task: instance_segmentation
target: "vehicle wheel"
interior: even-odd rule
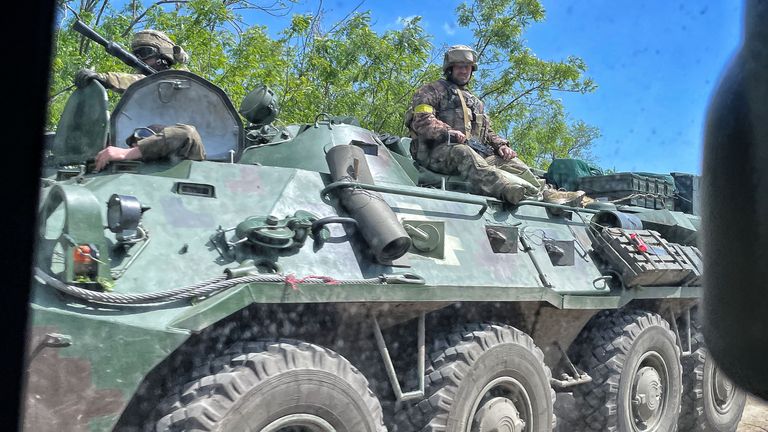
[[[271,342],[251,342],[235,344],[224,356],[210,360],[197,369],[197,377],[179,389],[178,393],[161,402],[159,420],[151,424],[149,429],[159,431],[244,431],[249,430],[265,432],[385,432],[380,403],[369,389],[367,380],[346,359],[334,352],[313,344],[287,340]]]
[[[606,311],[595,316],[587,325],[573,345],[577,364],[592,377],[592,382],[576,386],[573,393],[576,405],[582,416],[583,424],[575,426],[587,431],[664,432],[676,430],[682,390],[682,367],[680,361],[680,352],[674,335],[668,323],[658,314],[642,311]]]
[[[420,402],[399,413],[395,431],[414,431],[423,427],[423,431],[470,432],[498,430],[513,432],[526,432],[552,431],[554,424],[553,409],[555,394],[550,385],[551,370],[543,363],[543,354],[528,335],[516,329],[507,326],[472,324],[460,329],[433,344],[439,348],[432,353],[430,366],[425,376],[426,397]]]
[[[746,403],[746,393],[737,387],[722,373],[706,350],[699,322],[692,316],[691,324],[692,335],[691,345],[692,354],[682,359],[683,373],[683,392],[681,412],[679,423],[679,431],[711,431],[722,432],[735,431],[741,419]]]

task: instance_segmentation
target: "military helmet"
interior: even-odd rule
[[[470,63],[473,71],[477,71],[477,59],[478,57],[477,52],[468,46],[464,45],[453,45],[445,52],[443,64],[443,72],[447,73],[450,68],[455,64],[460,63]]]
[[[156,54],[167,60],[171,64],[186,64],[189,60],[189,56],[182,48],[174,43],[164,32],[149,29],[139,31],[134,34],[131,44],[131,48],[134,54],[142,60]]]
[[[248,93],[241,103],[238,112],[252,124],[263,125],[270,123],[276,118],[279,112],[279,107],[273,91],[267,86],[262,84],[257,86],[255,89]]]

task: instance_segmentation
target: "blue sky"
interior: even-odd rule
[[[580,119],[599,127],[603,135],[595,144],[594,151],[600,165],[620,171],[679,172],[700,173],[704,121],[707,103],[725,66],[739,46],[743,7],[739,1],[678,1],[594,0],[589,2],[573,0],[541,0],[547,12],[545,21],[531,25],[524,37],[540,59],[556,60],[573,54],[583,58],[589,67],[588,74],[599,86],[594,93],[583,95],[564,93],[560,96],[573,119]],[[358,10],[371,10],[375,30],[381,32],[399,26],[404,18],[420,15],[426,31],[434,36],[433,43],[437,46],[472,42],[471,34],[456,24],[455,9],[462,2],[453,0],[401,2],[366,0]],[[326,24],[335,23],[360,4],[360,0],[323,1]],[[272,29],[284,28],[289,17],[278,19],[258,13],[251,18],[254,24],[268,25]],[[306,1],[292,7],[294,13],[315,12],[318,1]]]

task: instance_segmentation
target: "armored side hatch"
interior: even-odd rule
[[[79,164],[92,157],[104,147],[107,140],[109,116],[106,90],[96,81],[81,89],[76,89],[69,98],[59,121],[57,127],[50,150],[52,155],[46,162],[56,167]]]

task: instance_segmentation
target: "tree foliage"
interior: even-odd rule
[[[559,157],[592,158],[588,148],[599,135],[599,130],[581,121],[570,122],[562,104],[555,96],[562,92],[588,93],[596,89],[595,83],[585,76],[586,64],[582,59],[572,56],[560,61],[549,61],[538,58],[532,50],[525,45],[524,32],[532,23],[544,21],[545,12],[538,0],[475,0],[457,7],[458,24],[471,30],[475,38],[474,46],[482,66],[475,77],[474,88],[476,94],[485,101],[497,129],[504,135],[511,137],[523,159],[540,166],[546,165],[547,161]]]
[[[190,54],[189,70],[204,77],[222,88],[236,105],[260,82],[269,86],[279,95],[281,111],[279,121],[286,123],[309,123],[320,113],[355,116],[365,128],[404,136],[403,116],[417,87],[440,77],[440,65],[445,47],[434,46],[419,17],[403,21],[401,27],[380,34],[373,30],[371,12],[355,10],[338,22],[326,24],[322,7],[312,14],[295,14],[277,36],[270,36],[267,27],[246,24],[243,14],[287,14],[294,0],[269,0],[258,2],[245,0],[131,1],[112,4],[109,0],[60,0],[59,25],[55,36],[56,50],[51,78],[49,126],[56,125],[77,69],[86,67],[100,71],[130,71],[127,67],[73,31],[70,26],[76,16],[106,37],[128,48],[132,32],[146,27],[164,31]],[[475,39],[473,45],[480,55],[480,68],[472,82],[473,89],[487,104],[495,129],[508,138],[527,162],[544,167],[555,157],[591,157],[589,150],[600,131],[584,122],[571,120],[556,95],[560,92],[586,93],[595,90],[595,84],[585,76],[586,66],[581,59],[572,56],[558,62],[539,59],[526,45],[523,36],[529,24],[544,20],[544,10],[538,0],[473,0],[458,7],[456,11],[458,24],[472,30]],[[119,95],[111,94],[111,103],[115,103]]]

